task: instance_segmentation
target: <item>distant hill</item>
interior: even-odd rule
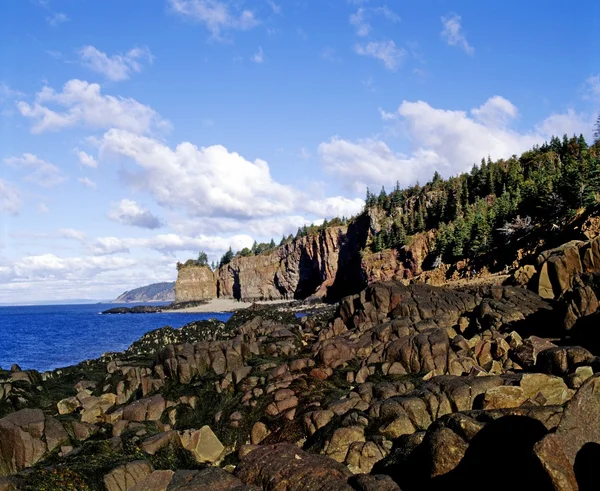
[[[117,303],[146,302],[171,301],[175,301],[175,295],[174,290],[175,282],[164,282],[162,283],[157,283],[138,288],[125,292],[112,302]]]

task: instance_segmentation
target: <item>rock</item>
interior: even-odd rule
[[[533,449],[535,455],[543,467],[552,483],[554,489],[562,491],[577,491],[579,488],[572,464],[568,460],[559,445],[557,441],[549,436],[536,443]]]
[[[258,422],[253,425],[251,432],[251,442],[253,445],[257,445],[265,439],[271,433],[265,424],[261,422]]]
[[[579,248],[584,243],[580,241],[571,241],[557,248],[543,252],[538,259],[538,264],[540,264],[538,286],[537,292],[542,298],[555,299],[559,297],[572,287],[574,279],[583,273],[583,267],[581,261]]]
[[[107,491],[127,491],[134,487],[138,483],[147,478],[153,471],[152,467],[149,462],[137,460],[139,461],[133,461],[115,468],[111,472],[104,476],[104,484]]]
[[[168,446],[181,447],[181,440],[178,433],[175,431],[167,431],[154,435],[149,438],[145,439],[142,443],[142,450],[148,454],[153,455],[159,450]]]
[[[171,470],[157,470],[148,475],[146,478],[136,483],[133,487],[129,488],[129,491],[167,491],[175,473]]]
[[[377,475],[363,474],[351,479],[351,483],[355,490],[360,491],[401,491],[400,487],[387,475]]]
[[[178,303],[209,300],[217,296],[217,284],[215,275],[208,266],[185,266],[178,268],[178,273],[177,280],[175,284],[175,302]]]
[[[350,444],[344,463],[347,465],[350,471],[356,474],[372,472],[371,471],[375,464],[385,458],[388,453],[384,448],[372,441],[363,442],[358,441]]]
[[[258,446],[242,457],[240,462],[235,471],[236,476],[247,484],[252,484],[267,490],[303,491],[307,489],[313,489],[321,491],[352,491],[352,487],[346,483],[352,474],[345,466],[326,456],[310,454],[300,450],[297,446],[290,444],[278,444],[266,446]]]
[[[520,286],[527,286],[532,279],[536,275],[536,270],[535,266],[531,265],[524,265],[516,270],[512,277],[512,281],[515,285]]]
[[[158,394],[149,398],[141,399],[126,406],[123,410],[123,419],[129,421],[156,421],[160,420],[162,414],[166,407],[166,402],[162,395]]]
[[[209,426],[205,426],[198,430],[187,430],[180,433],[182,447],[191,452],[197,462],[202,463],[213,463],[219,460],[225,448],[213,432]]]
[[[540,371],[544,373],[560,376],[566,376],[575,372],[576,368],[580,366],[585,366],[593,364],[596,359],[589,351],[582,347],[578,346],[562,346],[560,347],[555,347],[542,351],[538,356],[536,364],[536,368]]]
[[[61,424],[54,418],[47,416],[39,409],[23,409],[0,419],[0,476],[8,476],[33,465],[37,462],[48,452],[69,441],[68,435]]]
[[[566,405],[563,415],[554,433],[545,437],[554,441],[556,445],[548,443],[543,444],[543,449],[560,448],[571,465],[574,465],[578,453],[585,444],[590,443],[600,444],[600,375],[596,375],[586,381],[573,397]]]
[[[222,469],[212,467],[200,471],[192,470],[178,470],[174,475],[167,491],[262,491],[262,488],[258,488],[253,486],[247,486],[239,479]]]
[[[350,445],[355,442],[365,442],[364,430],[362,427],[354,426],[346,427],[338,428],[333,434],[324,452],[325,454],[338,462],[342,463],[345,461]]]

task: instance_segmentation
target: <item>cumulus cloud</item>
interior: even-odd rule
[[[10,98],[19,97],[23,96],[24,94],[18,91],[13,89],[8,85],[6,83],[0,82],[0,103],[2,103]]]
[[[259,21],[252,11],[246,9],[241,11],[232,12],[230,5],[232,3],[224,0],[169,0],[169,5],[174,12],[201,24],[211,33],[212,38],[219,40],[223,40],[222,33],[229,30],[248,30],[258,25]]]
[[[130,252],[132,248],[140,248],[153,249],[164,254],[172,254],[177,251],[183,251],[196,252],[203,249],[210,257],[215,258],[230,247],[235,251],[240,250],[245,247],[251,247],[254,239],[247,235],[237,235],[227,238],[218,236],[200,235],[193,237],[171,233],[163,234],[148,238],[132,238],[100,237],[91,244],[91,252],[97,255],[107,255]]]
[[[360,213],[364,207],[364,201],[358,198],[354,199],[350,199],[340,196],[335,197],[331,197],[320,200],[310,200],[306,203],[305,208],[308,211],[318,216],[327,218],[340,217],[344,216],[349,217]]]
[[[31,182],[44,187],[53,187],[65,181],[66,177],[62,175],[59,168],[55,165],[45,161],[33,154],[25,153],[20,157],[5,158],[4,162],[9,165],[16,168],[29,170],[33,172],[26,175],[24,180]]]
[[[378,59],[383,62],[386,68],[393,71],[398,69],[406,53],[404,49],[397,47],[393,40],[389,40],[380,42],[372,41],[365,44],[356,44],[354,49],[357,54],[364,56],[369,56]]]
[[[159,116],[153,109],[131,98],[102,95],[100,85],[76,79],[72,79],[65,84],[61,92],[57,92],[52,88],[45,86],[36,95],[35,102],[29,103],[23,101],[17,102],[17,108],[23,116],[33,121],[32,132],[36,134],[76,126],[82,126],[99,129],[118,128],[139,134],[168,129],[170,124]],[[50,109],[50,105],[58,106],[63,111]]]
[[[96,72],[101,74],[109,80],[114,81],[120,81],[128,79],[133,72],[140,72],[142,69],[142,62],[145,61],[151,64],[154,58],[148,47],[139,47],[133,48],[123,54],[117,54],[110,56],[91,45],[86,45],[78,51],[82,65]]]
[[[4,212],[9,213],[14,215],[18,214],[21,206],[20,193],[16,187],[10,183],[0,178],[0,212]]]
[[[108,218],[120,224],[134,226],[149,229],[154,229],[162,227],[163,225],[160,219],[151,213],[150,211],[139,206],[135,201],[127,199],[123,199],[117,203],[113,203],[112,207],[108,214]]]
[[[278,183],[271,177],[268,163],[259,159],[251,162],[219,145],[199,148],[188,142],[181,143],[173,149],[154,139],[111,128],[104,136],[101,143],[101,157],[105,159],[115,156],[128,157],[141,169],[131,179],[131,184],[150,193],[160,205],[168,208],[185,210],[189,216],[226,216],[244,218],[283,215],[292,210],[298,194],[293,188]]]
[[[496,96],[468,112],[437,109],[422,101],[412,102],[404,101],[393,115],[403,127],[413,147],[409,155],[393,152],[386,143],[377,139],[350,141],[335,137],[319,146],[319,153],[326,171],[341,178],[346,186],[357,191],[364,190],[365,186],[393,185],[397,181],[405,186],[430,179],[435,169],[447,176],[470,170],[472,165],[488,155],[494,159],[510,157],[547,140],[554,134],[588,132],[586,118],[572,111],[561,114],[553,114],[530,131],[518,132],[511,127],[519,112],[509,100]],[[392,119],[392,114],[384,111],[382,116],[387,120]]]
[[[88,167],[95,168],[99,165],[98,164],[97,160],[95,158],[84,151],[80,150],[76,148],[74,151],[78,158],[80,163],[85,166]]]
[[[458,47],[464,50],[468,55],[473,55],[475,50],[468,42],[462,29],[461,20],[461,16],[454,14],[450,14],[447,16],[443,16],[441,20],[443,27],[441,34],[442,37],[448,45]]]
[[[78,179],[78,182],[84,186],[90,189],[95,189],[97,188],[97,184],[92,180],[86,177],[83,177]]]
[[[134,266],[137,261],[131,258],[98,256],[62,258],[52,254],[44,254],[40,255],[29,255],[2,267],[0,271],[0,282],[6,282],[15,280],[22,281],[44,282],[60,279],[70,281],[83,279],[90,280],[99,274],[108,271],[115,271]]]

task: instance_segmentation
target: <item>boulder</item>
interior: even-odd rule
[[[209,426],[205,426],[198,430],[186,430],[180,433],[182,447],[191,452],[196,461],[200,463],[213,463],[219,460],[225,449],[225,448]]]
[[[157,470],[148,475],[147,477],[136,483],[133,487],[129,488],[129,491],[167,491],[168,488],[175,473],[171,470]]]
[[[234,473],[245,483],[255,485],[266,491],[303,491],[307,489],[313,489],[321,491],[352,491],[352,487],[347,483],[352,474],[345,466],[326,456],[310,454],[303,451],[295,445],[289,444],[276,444],[278,445],[257,446],[241,457],[241,460]]]
[[[68,434],[60,423],[54,418],[47,416],[39,409],[23,409],[0,419],[0,476],[8,476],[33,465],[37,462],[48,452],[69,441]]]
[[[104,484],[107,491],[127,491],[134,487],[138,483],[147,478],[153,471],[151,464],[145,461],[137,460],[117,467],[104,476]]]

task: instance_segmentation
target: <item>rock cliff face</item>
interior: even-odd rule
[[[175,286],[175,302],[201,301],[211,299],[217,297],[217,289],[215,275],[207,266],[196,266],[181,268],[178,273],[178,277]]]
[[[375,281],[411,279],[420,274],[433,245],[433,232],[419,234],[413,238],[411,243],[400,251],[389,250],[379,253],[361,253],[378,226],[376,217],[362,216],[348,226],[329,227],[317,234],[300,238],[277,248],[271,252],[249,257],[237,257],[213,273],[206,267],[188,266],[180,269],[175,289],[177,302],[205,300],[216,296],[247,301],[290,299],[324,298],[335,300],[349,294],[353,294]]]
[[[312,295],[327,296],[329,288],[333,285],[338,270],[339,254],[347,234],[347,227],[331,227],[318,234],[302,238],[280,247],[269,253],[256,256],[235,258],[217,271],[217,288],[219,297],[231,297],[245,301],[306,298]]]

